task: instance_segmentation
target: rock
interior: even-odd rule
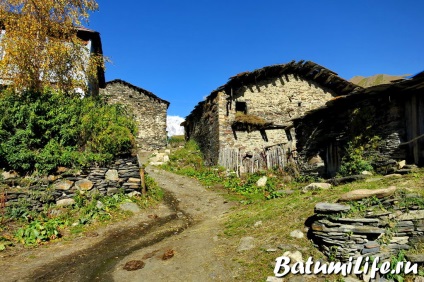
[[[424,219],[424,210],[412,210],[414,211],[410,211],[407,213],[403,213],[397,217],[397,220],[400,221],[413,220]]]
[[[92,181],[85,179],[83,179],[76,182],[75,183],[76,188],[81,191],[88,191],[92,189],[93,187],[93,182],[90,182]]]
[[[165,154],[163,153],[159,153],[155,154],[151,159],[150,157],[150,162],[163,162]]]
[[[128,262],[124,265],[123,269],[129,271],[133,271],[141,269],[145,266],[145,263],[143,261],[139,260],[133,260]]]
[[[315,213],[333,213],[349,211],[350,210],[350,206],[349,205],[345,205],[334,203],[330,203],[320,202],[322,203],[317,203],[315,207]]]
[[[267,177],[265,176],[261,177],[257,182],[256,185],[259,187],[264,187],[266,185],[267,181]]]
[[[104,208],[104,204],[100,201],[97,201],[96,206],[97,209],[103,209]]]
[[[284,279],[283,278],[279,278],[274,276],[271,276],[267,277],[267,278],[266,282],[284,282]]]
[[[137,204],[135,203],[130,202],[126,202],[119,205],[119,209],[123,210],[124,211],[129,211],[135,213],[139,213],[141,210]]]
[[[420,276],[419,277],[415,277],[414,282],[424,282],[424,277]]]
[[[371,197],[375,196],[378,198],[382,198],[390,196],[394,194],[398,187],[392,186],[389,187],[385,189],[368,190],[370,189],[360,189],[349,192],[342,195],[340,197],[338,201],[340,202],[347,201],[361,200],[362,199]]]
[[[364,175],[371,176],[374,174],[368,171],[362,171],[361,174]]]
[[[258,227],[262,225],[262,221],[257,221],[256,223],[255,221],[254,227]]]
[[[165,154],[169,154],[167,155],[171,154],[171,150],[170,149],[166,149],[164,150]]]
[[[313,190],[326,190],[332,187],[332,185],[328,183],[311,183],[303,188],[302,191],[305,192]]]
[[[60,174],[63,173],[67,172],[69,169],[65,167],[61,166],[57,168],[56,173]]]
[[[244,237],[242,238],[241,238],[239,246],[238,245],[237,251],[240,252],[250,250],[254,248],[255,246],[255,238],[253,237]]]
[[[291,232],[290,235],[292,238],[296,238],[300,239],[304,238],[304,235],[302,231],[298,230],[295,230]]]
[[[361,280],[359,280],[359,279],[352,276],[348,276],[343,278],[344,282],[361,282]]]
[[[150,165],[155,166],[160,166],[164,164],[163,162],[150,162]]]
[[[111,169],[107,171],[105,175],[105,179],[111,181],[118,181],[119,179],[118,171],[114,169]]]
[[[380,246],[378,243],[379,242],[374,241],[370,241],[363,246],[368,249],[376,248]]]
[[[401,162],[400,160],[397,164],[397,168],[399,169],[402,169],[404,166],[405,168],[406,162],[407,161],[403,160]]]
[[[62,207],[70,206],[74,204],[75,204],[75,200],[73,199],[61,199],[63,200],[58,200],[56,203],[57,206]]]
[[[377,248],[366,248],[362,249],[361,254],[369,254],[378,253],[380,251],[380,247],[375,247]]]
[[[390,174],[383,176],[386,178],[391,178],[402,177],[402,175],[400,174]]]
[[[321,157],[317,154],[316,156],[312,157],[308,160],[308,164],[311,165],[317,164],[324,163],[324,162]]]
[[[166,154],[163,158],[163,162],[166,163],[170,161],[168,154],[167,156]]]
[[[143,194],[137,191],[134,191],[127,194],[127,196],[131,198],[140,196]]]
[[[304,262],[302,255],[302,253],[298,251],[293,252],[287,251],[282,255],[290,258],[291,262],[289,263],[292,264],[298,262]]]
[[[70,189],[73,185],[74,183],[73,181],[65,180],[61,180],[61,181],[54,183],[53,188],[57,190],[62,190],[66,191]]]
[[[132,183],[141,183],[141,179],[139,178],[129,178],[127,182]]]
[[[47,178],[47,179],[49,182],[53,182],[57,180],[58,178],[58,176],[54,175],[49,175]]]
[[[408,244],[409,238],[408,236],[404,236],[402,237],[392,237],[390,241],[391,244]]]
[[[12,179],[19,177],[18,173],[15,171],[10,171],[6,172],[6,171],[1,174],[3,179],[5,180]]]
[[[380,221],[379,219],[373,218],[339,218],[335,219],[331,219],[336,222],[347,223],[369,223],[377,223],[377,225]]]
[[[424,263],[424,254],[410,254],[406,255],[407,259],[413,263]]]
[[[112,188],[107,188],[107,194],[108,196],[116,194],[120,191],[119,190],[118,188],[114,188],[110,187]]]

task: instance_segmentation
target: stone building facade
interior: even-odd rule
[[[200,102],[186,119],[184,123],[186,138],[196,140],[204,155],[207,164],[218,164],[232,170],[243,172],[251,172],[264,168],[280,167],[285,165],[289,156],[296,150],[294,130],[291,123],[292,119],[303,116],[306,112],[320,107],[330,100],[337,96],[346,94],[358,87],[340,78],[334,73],[323,67],[312,62],[305,62],[301,61],[267,67],[257,70],[240,74],[231,78],[228,83],[214,91],[204,101]]]
[[[324,162],[324,176],[334,176],[339,170],[349,142],[360,140],[363,144],[364,156],[373,156],[373,167],[383,173],[391,169],[391,164],[396,165],[397,161],[405,160],[411,164],[424,165],[424,100],[422,96],[424,85],[424,71],[410,79],[401,80],[388,84],[371,87],[354,91],[348,95],[329,101],[323,107],[309,112],[305,115],[294,120],[299,157],[299,161],[308,167],[308,160],[318,154]]]
[[[121,103],[129,112],[133,114],[138,126],[138,132],[136,138],[138,148],[145,150],[153,150],[165,147],[167,143],[166,124],[167,109],[168,109],[170,103],[158,97],[152,93],[146,90],[121,80],[114,80],[106,83],[106,88],[101,89],[101,94],[106,98],[109,103]]]

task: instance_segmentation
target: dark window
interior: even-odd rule
[[[236,102],[235,106],[236,112],[241,112],[245,114],[247,114],[247,107],[246,102]]]

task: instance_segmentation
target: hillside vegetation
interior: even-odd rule
[[[402,79],[410,75],[411,74],[397,75],[376,74],[376,75],[371,76],[367,77],[359,76],[355,76],[349,80],[351,82],[365,88],[382,84],[387,84],[395,80]]]

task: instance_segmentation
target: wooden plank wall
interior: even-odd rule
[[[240,172],[249,173],[254,173],[261,170],[271,169],[279,167],[284,168],[287,164],[287,153],[288,149],[283,146],[272,146],[259,153],[256,153],[250,156],[246,157],[246,154],[237,148],[224,148],[220,150],[219,159],[218,164],[232,171],[235,171],[239,175]]]

